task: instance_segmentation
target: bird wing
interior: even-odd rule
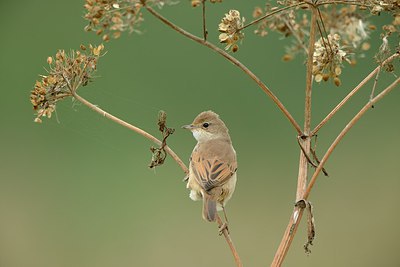
[[[234,160],[231,164],[227,163],[222,160],[215,158],[206,159],[200,156],[199,153],[193,153],[190,162],[194,177],[198,184],[206,191],[208,191],[216,187],[221,186],[227,182],[232,175],[236,172],[237,168],[237,162]]]

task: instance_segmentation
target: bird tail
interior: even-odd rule
[[[204,220],[211,222],[217,221],[216,220],[216,216],[217,212],[216,205],[216,200],[213,199],[212,196],[206,193],[203,196],[203,210],[202,215]]]

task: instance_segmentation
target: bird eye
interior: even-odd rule
[[[209,125],[210,124],[206,122],[205,124],[204,122],[202,126],[205,128],[207,128]]]

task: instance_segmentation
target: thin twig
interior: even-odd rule
[[[239,267],[243,267],[241,260],[237,251],[230,236],[229,232],[226,227],[224,229],[223,227],[222,233],[224,236],[229,246],[235,260],[237,266]],[[223,226],[223,223],[219,215],[217,213],[217,221],[219,228]]]
[[[301,47],[304,49],[306,55],[308,53],[308,49],[307,48],[304,44],[304,43],[301,39],[299,35],[294,29],[287,19],[283,17],[281,18],[287,27],[288,27],[292,34],[295,38]]]
[[[397,78],[394,82],[387,87],[379,94],[371,100],[366,104],[364,106],[351,120],[340,133],[328,149],[323,157],[321,161],[310,180],[310,181],[306,190],[303,199],[307,199],[317,179],[319,174],[332,153],[338,144],[348,132],[363,115],[377,102],[393,90],[396,86],[400,84],[400,78]]]
[[[243,64],[238,60],[223,50],[219,48],[213,44],[198,37],[184,30],[167,19],[153,9],[147,5],[145,0],[141,0],[143,5],[149,12],[168,26],[179,33],[198,43],[203,45],[207,47],[221,55],[229,61],[238,67],[249,76],[252,80],[256,82],[259,87],[265,92],[284,114],[295,129],[299,135],[303,134],[301,128],[291,114],[282,103],[264,83],[252,72]]]
[[[311,149],[310,147],[310,153],[314,156],[312,157],[316,160],[317,164],[314,163],[306,152],[306,151],[302,144],[301,143],[301,137],[299,136],[298,135],[297,140],[299,145],[302,151],[308,162],[312,167],[316,168],[320,161],[318,159],[315,153],[314,149]],[[322,170],[325,175],[328,176],[328,175],[327,171],[323,168]]]
[[[377,85],[377,81],[378,81],[381,68],[379,68],[378,72],[377,72],[375,77],[373,86],[370,96],[370,100],[373,99],[375,91]]]
[[[327,0],[329,1],[323,1],[315,4],[316,6],[317,7],[325,5],[333,5],[337,4],[350,5],[355,5],[365,7],[373,7],[373,5],[369,5],[364,3],[362,3],[359,1],[333,1]]]
[[[307,156],[310,150],[311,142],[310,132],[311,120],[311,111],[312,79],[313,53],[315,44],[317,13],[315,7],[311,6],[312,10],[309,42],[307,64],[306,82],[305,103],[305,109],[304,134],[300,137],[303,139],[302,150],[300,151],[299,168],[296,196],[296,203],[302,199],[307,186],[308,164]],[[298,226],[297,222],[301,220],[303,208],[295,207],[288,226],[285,232],[271,264],[271,266],[276,267],[281,266],[293,240]]]
[[[247,24],[237,30],[237,32],[242,30],[252,25],[256,24],[265,19],[283,11],[296,7],[302,5],[306,4],[306,2],[301,2],[288,6],[278,9],[275,10],[255,20],[254,20]]]
[[[202,16],[203,32],[203,36],[205,42],[207,39],[208,31],[207,33],[206,24],[206,0],[202,0]]]
[[[385,60],[377,67],[366,77],[347,95],[343,99],[322,121],[312,130],[311,135],[312,136],[316,135],[316,134],[320,129],[323,126],[345,105],[349,100],[349,99],[357,93],[369,80],[373,78],[376,73],[379,72],[382,67],[396,58],[400,56],[399,52],[396,52]]]
[[[328,34],[325,27],[325,23],[323,21],[322,15],[318,7],[317,9],[318,13],[322,26],[322,28],[324,33],[323,35],[318,21],[317,19],[317,25],[321,34],[322,40],[326,49],[327,49],[326,45],[325,44],[324,36],[326,36],[326,40],[327,40],[331,55],[333,56],[333,50],[330,42],[328,36]]]
[[[316,152],[315,148],[311,148],[310,151],[314,159],[317,163],[317,165],[320,164],[320,160],[318,158],[316,154]],[[327,171],[324,169],[326,168],[322,168],[322,173],[323,171],[324,175],[328,177],[329,175]]]
[[[137,133],[150,140],[158,145],[162,145],[162,142],[158,139],[152,135],[141,129],[118,118],[96,106],[74,92],[73,97],[78,101],[100,114],[106,118],[111,120]],[[183,162],[173,150],[167,146],[164,147],[165,150],[177,163],[186,174],[189,172],[187,167],[186,166]]]

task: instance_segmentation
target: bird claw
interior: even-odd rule
[[[218,231],[219,229],[219,234],[220,236],[224,233],[225,229],[229,235],[230,234],[228,226],[228,225],[226,222],[224,223],[221,225],[220,224]]]

